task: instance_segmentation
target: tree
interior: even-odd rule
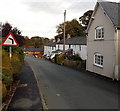
[[[87,28],[88,24],[93,12],[93,10],[89,10],[83,14],[84,15],[80,17],[79,20],[82,25],[86,28]]]
[[[42,48],[43,50],[43,46],[49,42],[50,40],[47,38],[37,36],[33,36],[35,37],[30,38],[26,36],[25,39],[25,43],[24,48]]]
[[[33,47],[31,39],[28,37],[26,36],[24,37],[25,41],[24,48],[32,48]]]
[[[2,37],[6,37],[8,34],[12,29],[11,23],[10,25],[7,21],[6,23],[2,25]]]
[[[44,43],[43,41],[44,45],[48,43],[49,42],[51,41],[47,38],[44,38]]]
[[[42,48],[43,41],[41,37],[36,36],[31,38],[32,44],[34,47],[35,48]]]
[[[66,21],[65,26],[66,31],[65,32],[66,38],[68,34],[72,37],[78,36],[82,36],[85,35],[85,31],[83,26],[75,19],[74,19],[70,21]],[[57,29],[57,31],[55,31],[59,34],[55,37],[57,38],[58,36],[61,40],[63,37],[64,27],[64,23],[61,24],[60,24],[56,27]]]

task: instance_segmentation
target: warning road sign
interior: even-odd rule
[[[2,41],[2,46],[18,46],[19,45],[11,32],[10,32],[3,42]]]

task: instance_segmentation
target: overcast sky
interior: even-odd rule
[[[81,16],[88,10],[94,9],[95,3],[96,5],[97,0],[1,0],[0,13],[0,20],[2,23],[9,22],[14,27],[18,27],[18,29],[22,30],[22,35],[31,37],[34,36],[38,36],[52,38],[56,35],[56,27],[58,24],[63,22],[64,18],[64,10],[67,10],[66,19],[67,20],[71,20],[75,17],[78,21],[80,16]],[[111,1],[116,1],[116,2],[120,1],[120,0],[108,0]]]

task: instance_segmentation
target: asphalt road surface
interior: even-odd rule
[[[37,58],[29,57],[25,57],[25,59],[28,63],[32,69],[36,77],[38,84],[38,86],[41,91],[48,109],[118,109],[118,87],[117,82],[113,82],[112,80],[102,77],[97,76],[88,72],[82,72],[62,66],[52,63],[46,60]]]

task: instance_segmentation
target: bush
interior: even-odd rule
[[[0,98],[4,98],[6,96],[7,90],[7,89],[9,90],[13,81],[15,80],[19,73],[23,65],[24,61],[24,55],[22,49],[18,47],[12,47],[12,57],[10,62],[9,54],[8,50],[9,52],[9,47],[3,47],[3,49],[4,50],[0,51],[0,58],[1,56],[2,55],[2,66],[0,63],[0,71],[2,68],[2,73],[0,73],[0,76],[2,76],[2,78],[0,78],[2,82],[1,81],[1,85],[0,87],[3,87],[1,88],[2,90],[2,95],[1,93],[2,97]],[[2,54],[1,54],[1,53],[2,51]]]
[[[22,53],[15,51],[12,56],[11,63],[13,70],[13,79],[16,80],[17,79],[21,69],[22,69],[23,64],[24,62],[24,58],[23,53]]]
[[[74,54],[76,55],[68,56],[67,57],[69,60],[80,61],[82,60],[78,54]]]
[[[7,95],[7,91],[6,86],[5,84],[2,84],[2,98],[3,98]]]
[[[58,54],[55,56],[55,60],[57,64],[63,65],[64,63],[65,55],[63,54]]]
[[[2,68],[8,69],[11,70],[12,68],[12,66],[10,62],[9,53],[7,51],[3,50],[2,51]]]
[[[6,86],[9,86],[13,81],[13,75],[11,70],[7,69],[2,69],[2,81],[5,85],[6,83]]]
[[[5,95],[6,97],[7,91],[5,84],[2,83],[2,81],[0,81],[0,99],[1,101],[3,97],[4,99]]]
[[[12,77],[13,75],[12,74],[13,72],[11,63],[9,57],[9,53],[7,51],[3,50],[2,53],[2,80],[4,84],[6,84],[7,87],[11,82],[12,84],[13,78]]]
[[[2,53],[2,80],[5,85],[6,83],[6,86],[9,86],[18,75],[21,69],[24,62],[24,58],[22,50],[18,47],[16,48],[12,51],[12,55],[11,62],[9,56],[9,52],[6,51],[8,50],[3,50]]]

